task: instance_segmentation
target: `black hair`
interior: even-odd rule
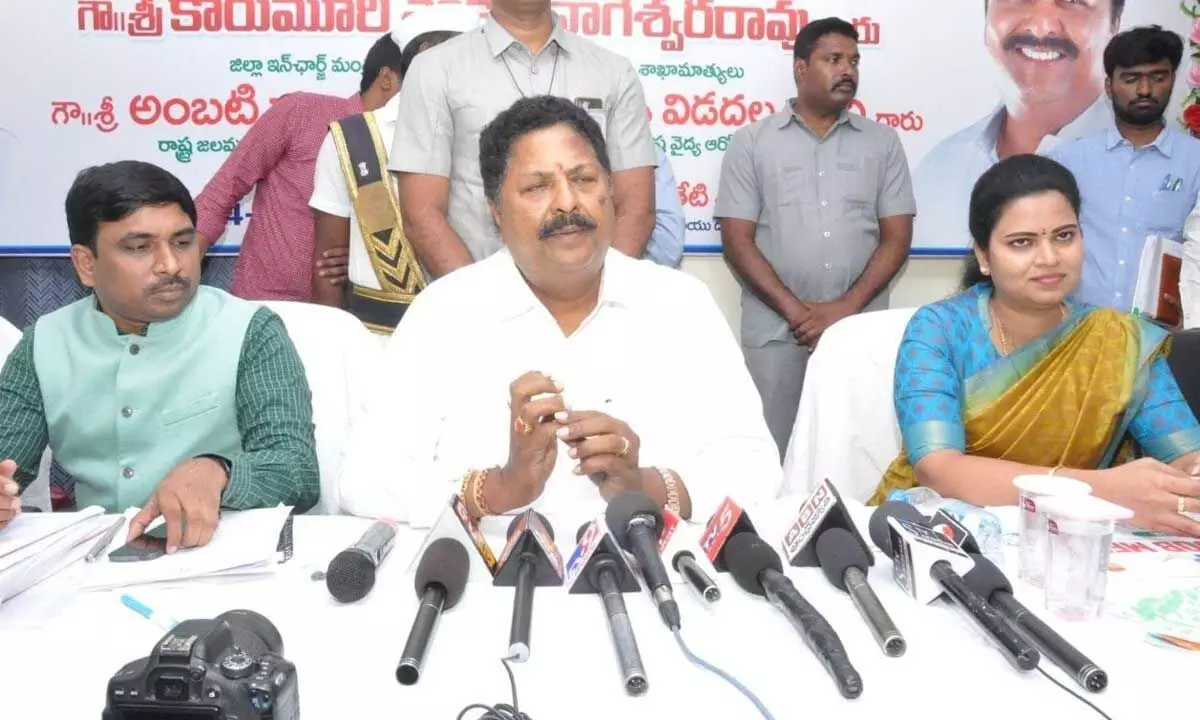
[[[398,74],[402,75],[402,50],[389,34],[383,35],[372,45],[363,62],[360,86],[360,92],[365,93],[377,79],[381,71],[385,68],[391,69]]]
[[[802,59],[809,60],[820,39],[831,34],[841,35],[857,42],[859,38],[859,34],[853,24],[840,18],[834,17],[826,17],[809,23],[796,35],[793,54],[794,60]]]
[[[1183,55],[1183,40],[1181,36],[1158,25],[1138,27],[1118,33],[1109,42],[1104,51],[1103,58],[1104,68],[1106,76],[1111,79],[1117,68],[1130,68],[1140,65],[1157,63],[1167,59],[1170,63],[1173,71],[1177,71],[1181,63]]]
[[[95,252],[97,231],[101,223],[118,221],[146,206],[178,205],[195,225],[197,218],[195,205],[191,194],[179,179],[161,167],[145,162],[129,160],[89,167],[78,174],[67,194],[65,203],[68,231],[71,244],[85,246]]]
[[[460,34],[458,31],[442,30],[434,30],[419,34],[407,43],[402,53],[400,67],[400,73],[402,77],[406,77],[410,66],[417,55],[424,50],[429,49],[446,41]]]
[[[1122,15],[1125,4],[1125,0],[1111,0],[1111,23],[1116,24],[1119,22]],[[985,10],[986,11],[988,4],[988,0],[984,0]]]
[[[986,252],[989,246],[991,235],[1003,214],[1014,201],[1045,192],[1057,192],[1066,198],[1077,215],[1081,205],[1080,192],[1075,177],[1068,169],[1056,161],[1041,155],[1024,154],[1008,157],[990,168],[977,180],[970,197],[968,223],[970,234],[976,247]],[[963,289],[991,280],[982,272],[977,258],[972,254],[968,259],[962,281]]]
[[[598,124],[586,111],[569,100],[549,95],[540,95],[517,100],[512,106],[497,115],[482,131],[479,143],[479,160],[485,196],[493,205],[497,204],[512,147],[522,137],[532,132],[562,124],[567,125],[579,135],[589,141],[604,172],[611,172],[611,164],[607,153],[605,140]]]

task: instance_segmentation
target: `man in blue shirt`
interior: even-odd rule
[[[1200,192],[1200,141],[1166,126],[1164,119],[1183,52],[1182,37],[1155,25],[1118,33],[1104,51],[1105,87],[1113,106],[1114,122],[1107,130],[1059,146],[1049,155],[1071,170],[1079,183],[1082,199],[1081,221],[1085,251],[1084,271],[1077,297],[1086,303],[1130,310],[1142,251],[1149,234],[1180,241],[1184,223]]]
[[[678,196],[678,187],[668,157],[662,150],[658,148],[658,158],[655,176],[655,197],[656,203],[654,231],[646,249],[645,258],[664,266],[679,268],[681,264],[685,245],[685,228],[686,222]]]

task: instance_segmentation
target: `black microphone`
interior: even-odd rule
[[[906,650],[906,642],[868,582],[867,576],[870,560],[855,537],[849,531],[839,528],[830,528],[817,537],[815,548],[816,559],[829,582],[839,589],[848,593],[860,614],[869,626],[877,642],[888,657],[900,657]]]
[[[658,538],[663,526],[662,513],[653,500],[643,493],[629,491],[618,494],[611,499],[606,510],[606,522],[610,531],[622,549],[632,553],[636,559],[642,575],[665,624],[672,630],[681,628],[681,617],[666,570],[658,551]]]
[[[376,577],[376,570],[392,549],[396,536],[396,525],[387,520],[376,520],[353,546],[337,554],[331,561],[326,572],[326,585],[332,596],[341,603],[355,602],[366,596],[373,587]]]
[[[640,696],[648,691],[648,682],[630,619],[623,598],[623,591],[636,592],[640,589],[624,558],[618,555],[620,551],[607,537],[603,537],[592,547],[581,572],[575,576],[570,592],[599,594],[602,599],[611,636],[617,656],[624,689],[630,696]],[[582,542],[592,524],[584,523],[577,532],[577,543]]]
[[[851,663],[837,633],[823,616],[805,600],[782,570],[782,564],[778,554],[755,534],[744,532],[735,535],[726,542],[724,550],[726,564],[738,585],[748,592],[765,597],[778,609],[784,613],[831,675],[843,698],[858,698],[863,692],[863,680]]]
[[[514,518],[507,531],[508,542],[501,555],[493,584],[498,587],[515,586],[508,655],[513,661],[524,662],[529,658],[533,600],[535,586],[560,586],[563,581],[561,556],[555,546],[553,529],[543,516],[533,510],[527,510]]]
[[[694,554],[687,550],[679,550],[672,560],[672,567],[687,579],[698,594],[706,601],[710,603],[714,603],[721,599],[720,590],[713,579],[707,575],[695,560]]]
[[[436,624],[443,611],[453,608],[460,600],[465,589],[470,567],[466,548],[454,538],[440,538],[429,545],[422,556],[415,574],[415,589],[421,603],[402,653],[396,672],[397,680],[403,685],[414,685],[419,679],[423,662]]]
[[[869,524],[869,534],[880,549],[892,558],[894,576],[898,584],[912,597],[923,603],[930,602],[944,593],[966,610],[978,627],[993,640],[1007,660],[1019,671],[1034,670],[1040,659],[1040,654],[999,611],[971,589],[963,580],[956,568],[969,572],[974,562],[943,534],[928,527],[923,516],[915,507],[903,502],[888,502],[879,506],[872,515]],[[898,522],[892,527],[888,518],[895,518]]]
[[[1011,585],[1000,569],[988,559],[979,555],[972,555],[976,566],[962,577],[969,587],[996,607],[1033,641],[1047,658],[1071,677],[1079,685],[1090,692],[1098,693],[1107,688],[1108,680],[1106,672],[1099,667],[1014,598]]]

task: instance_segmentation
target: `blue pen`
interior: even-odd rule
[[[1165,175],[1159,189],[1161,191],[1166,191],[1170,180],[1170,174]]]
[[[121,594],[121,602],[127,607],[153,622],[164,630],[169,631],[179,624],[177,620],[157,613],[148,606],[127,594]]]

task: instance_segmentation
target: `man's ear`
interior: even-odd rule
[[[70,254],[73,265],[81,284],[88,288],[95,288],[94,271],[96,258],[95,253],[91,248],[78,244],[72,244]]]

